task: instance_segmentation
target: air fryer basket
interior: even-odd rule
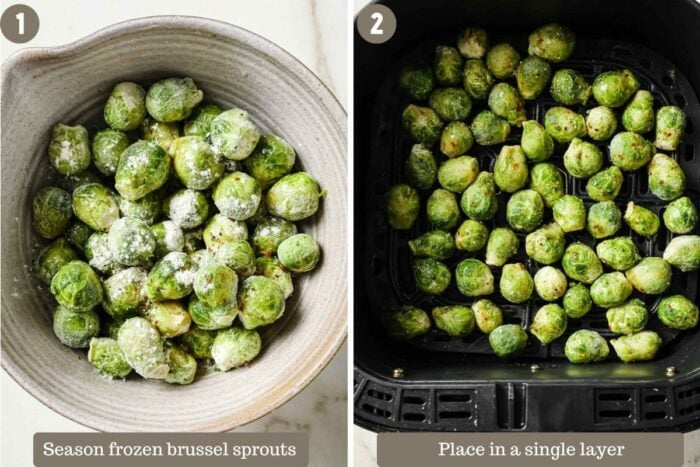
[[[643,88],[653,92],[657,105],[673,104],[684,108],[690,120],[682,145],[673,154],[687,173],[689,195],[697,204],[700,180],[700,132],[692,128],[700,123],[700,56],[694,48],[700,39],[700,6],[692,0],[653,1],[570,1],[444,0],[432,1],[388,0],[382,2],[396,13],[398,25],[397,34],[385,45],[369,45],[355,34],[355,423],[377,431],[514,431],[690,430],[700,423],[700,331],[676,332],[662,325],[653,315],[648,326],[659,333],[665,343],[654,361],[627,365],[613,358],[596,365],[572,365],[562,356],[565,336],[580,328],[594,329],[609,338],[604,310],[599,309],[578,320],[570,320],[567,334],[546,347],[531,338],[523,356],[513,361],[495,358],[484,335],[476,332],[465,338],[452,338],[437,329],[404,345],[390,341],[379,322],[378,315],[396,303],[414,304],[428,310],[437,305],[469,302],[453,286],[441,297],[429,297],[414,289],[406,241],[427,229],[419,224],[411,232],[388,229],[382,204],[390,186],[399,181],[411,143],[401,129],[400,114],[407,101],[398,90],[397,79],[399,67],[418,56],[429,57],[437,44],[454,44],[457,32],[467,25],[486,26],[494,42],[509,41],[523,54],[527,49],[527,33],[542,23],[559,20],[573,28],[579,37],[573,58],[554,68],[573,67],[590,80],[603,70],[629,68],[639,76]],[[617,201],[622,210],[630,199],[660,213],[664,204],[648,192],[646,173],[628,173]],[[491,298],[503,308],[506,322],[527,325],[542,302],[534,299],[523,305],[510,305],[496,294]],[[675,270],[671,293],[680,293],[698,302],[698,273],[680,274]],[[660,256],[671,236],[663,227],[653,240],[632,235],[644,256]],[[491,170],[499,147],[476,147],[468,153],[477,157],[481,170]],[[544,112],[555,103],[546,95],[527,105],[529,119],[543,120]],[[590,206],[584,183],[566,176],[567,192],[578,195]],[[522,253],[513,261],[522,261],[534,275],[538,266]],[[504,225],[505,198],[501,198],[496,223]],[[639,295],[654,313],[659,298]],[[558,146],[551,161],[559,165],[565,146]],[[521,131],[515,130],[506,144],[519,144]],[[590,236],[567,235],[567,241],[591,241]],[[478,103],[472,116],[485,104]],[[630,234],[626,226],[618,234]],[[462,259],[455,256],[450,267]]]

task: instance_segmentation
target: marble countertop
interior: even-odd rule
[[[41,20],[39,33],[29,44],[17,45],[2,39],[2,60],[20,48],[31,46],[53,46],[68,43],[116,22],[138,17],[167,14],[208,17],[241,26],[265,37],[284,48],[316,73],[335,94],[342,105],[347,108],[347,79],[346,2],[342,0],[296,0],[289,2],[274,0],[249,0],[245,1],[211,0],[197,2],[186,0],[101,0],[97,9],[93,0],[26,0],[22,1],[36,10]],[[308,431],[310,435],[311,466],[345,466],[347,446],[347,343],[317,379],[295,398],[263,418],[237,429],[241,431]],[[32,437],[35,432],[90,431],[48,409],[19,387],[3,370],[1,378],[3,420],[13,420],[11,430],[4,426],[1,465],[24,467],[32,465]]]

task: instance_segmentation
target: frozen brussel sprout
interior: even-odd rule
[[[129,145],[128,137],[121,131],[110,129],[106,129],[98,132],[95,136],[92,143],[92,153],[95,167],[103,174],[109,176],[115,173],[121,154]]]
[[[243,326],[247,329],[252,329],[260,326],[269,324],[281,317],[285,309],[285,300],[283,292],[275,282],[263,276],[252,276],[245,279],[242,283],[238,292],[239,318]]]
[[[164,340],[153,325],[147,319],[140,317],[132,317],[125,321],[119,329],[118,338],[118,343],[129,365],[141,376],[148,379],[163,379],[167,376],[169,369]]]
[[[596,101],[601,105],[613,108],[622,107],[639,88],[640,84],[636,76],[629,70],[625,69],[621,70],[609,71],[602,73],[596,77],[593,83],[592,88],[593,95]]]
[[[127,361],[125,356],[116,339],[105,337],[100,338],[94,337],[89,341],[89,349],[87,355],[88,361],[102,374],[109,377],[118,378],[125,378],[132,370]]]
[[[598,332],[586,329],[582,329],[572,333],[566,341],[564,351],[567,358],[571,363],[580,364],[603,361],[609,356],[609,348],[606,340]]]
[[[438,170],[436,162],[431,150],[420,144],[413,145],[410,153],[405,163],[404,170],[408,184],[419,190],[429,190],[434,184],[437,176]]]
[[[89,237],[85,247],[85,255],[90,266],[102,273],[107,274],[113,274],[123,268],[114,257],[108,245],[107,234],[100,232],[95,232]]]
[[[565,107],[553,107],[548,109],[545,115],[544,125],[546,130],[552,137],[556,141],[560,143],[566,143],[577,137],[582,137],[587,134],[585,117]]]
[[[246,159],[254,150],[260,139],[260,134],[250,115],[245,110],[235,108],[223,112],[213,119],[210,126],[210,140],[215,152],[216,153],[228,159],[238,161]]]
[[[472,333],[475,327],[475,316],[473,310],[467,306],[459,305],[444,306],[433,308],[432,312],[432,316],[437,328],[442,330],[451,336],[461,337],[466,336]]]
[[[611,332],[618,334],[633,334],[643,330],[646,326],[648,318],[648,313],[645,305],[643,301],[635,298],[628,301],[618,306],[609,308],[606,312],[606,317],[608,322],[608,326]]]
[[[504,145],[501,149],[495,163],[493,170],[494,182],[500,189],[508,193],[512,193],[520,189],[526,184],[528,177],[528,170],[526,156],[521,147],[517,145],[512,146]]]
[[[96,183],[91,183],[76,188],[72,197],[72,208],[75,215],[93,230],[105,232],[118,220],[120,215],[118,202],[116,194],[106,187]]]
[[[455,242],[451,233],[441,230],[433,230],[422,235],[412,240],[409,240],[408,244],[412,254],[417,257],[427,257],[440,260],[445,260],[451,257],[455,251]]]
[[[163,211],[166,216],[182,229],[190,229],[198,227],[206,221],[209,213],[209,203],[206,197],[201,192],[190,189],[182,189],[175,192],[166,198],[163,203]],[[225,211],[224,214],[229,214]]]
[[[52,278],[50,288],[52,293],[60,305],[65,308],[78,312],[86,312],[92,309],[102,301],[103,297],[103,289],[99,278],[92,268],[87,264],[81,261],[76,260],[68,263],[60,268]]]
[[[618,127],[616,114],[609,108],[604,106],[599,106],[591,109],[587,112],[586,121],[585,119],[587,133],[590,138],[596,141],[604,141],[610,139],[615,133]]]
[[[486,334],[489,334],[503,323],[503,317],[501,309],[488,299],[482,299],[472,303],[472,309],[475,316],[476,324],[480,331]]]
[[[542,264],[548,265],[556,262],[560,260],[564,254],[565,244],[564,232],[559,225],[555,223],[551,223],[543,226],[527,235],[526,240],[526,252],[529,257]]]
[[[647,330],[634,334],[624,335],[610,341],[610,343],[620,360],[626,363],[631,362],[652,360],[661,346],[662,340],[656,332]]]
[[[74,246],[80,250],[84,252],[85,248],[88,238],[92,235],[93,231],[84,223],[80,221],[74,221],[68,228],[65,232],[65,236],[68,241]]]
[[[489,107],[494,114],[507,120],[509,124],[516,126],[521,126],[526,119],[525,105],[516,88],[506,83],[497,83],[491,90],[489,94],[488,101]]]
[[[617,166],[626,171],[634,171],[646,165],[652,158],[655,152],[653,144],[638,134],[633,132],[622,132],[615,135],[610,144],[610,158],[612,163]]]
[[[534,288],[534,282],[532,277],[525,266],[521,263],[515,263],[511,264],[507,264],[503,267],[499,285],[500,292],[504,299],[512,303],[523,303],[531,298]]]
[[[679,164],[672,158],[664,154],[659,153],[653,157],[648,167],[648,178],[649,190],[658,198],[665,201],[671,201],[676,199],[683,195],[686,187],[686,176]]]
[[[625,129],[640,134],[647,133],[653,128],[655,115],[653,106],[654,100],[653,94],[646,90],[638,90],[632,99],[626,107],[622,115],[622,124]]]
[[[600,260],[608,266],[615,270],[624,271],[632,267],[640,261],[641,257],[633,240],[629,237],[618,237],[606,240],[599,243],[596,247],[596,252]]]
[[[616,198],[623,184],[623,174],[619,167],[615,166],[611,166],[597,173],[590,178],[586,185],[586,190],[589,197],[594,200],[599,202],[610,201]]]
[[[514,193],[507,202],[506,211],[506,218],[510,226],[514,229],[521,232],[531,232],[542,224],[544,213],[544,203],[541,196],[535,190],[526,189]]]
[[[156,245],[154,237],[148,225],[140,220],[127,217],[119,219],[113,223],[107,235],[108,246],[114,258],[121,264],[127,266],[137,266],[147,264],[152,257],[154,253]]]
[[[668,204],[665,209],[663,215],[664,224],[670,232],[678,234],[686,234],[692,232],[695,228],[698,222],[699,217],[697,208],[691,199],[686,196],[675,200]]]
[[[443,129],[444,123],[433,109],[426,107],[421,107],[410,103],[404,110],[402,114],[402,124],[405,130],[415,142],[421,143],[427,146],[431,146],[439,139]]]
[[[470,218],[474,220],[481,221],[491,219],[496,213],[498,209],[498,202],[493,174],[489,172],[480,172],[475,180],[464,192],[460,201],[460,205],[463,212]]]
[[[232,220],[221,214],[215,214],[207,223],[203,231],[203,240],[207,248],[213,251],[219,248],[223,244],[230,242],[240,241],[248,239],[248,228],[245,222]],[[291,228],[292,224],[280,218],[265,216],[256,226],[256,230],[264,230],[263,226],[258,229],[257,225],[264,224],[274,228],[275,231],[296,233],[296,228]],[[266,238],[270,233],[266,231],[257,233],[260,238]],[[275,252],[278,242],[274,247]]]
[[[510,126],[506,120],[499,117],[491,111],[485,110],[476,115],[471,124],[470,128],[475,140],[479,145],[488,146],[500,144],[504,142],[510,134]]]
[[[179,127],[176,123],[166,123],[160,122],[146,117],[143,122],[140,129],[141,137],[143,140],[152,142],[161,147],[164,151],[169,152],[173,142],[180,136]]]
[[[120,321],[138,314],[144,307],[148,299],[145,288],[146,279],[148,274],[145,269],[137,267],[133,267],[117,272],[103,282],[104,298],[103,303],[103,307],[106,312],[116,320]]]
[[[257,331],[236,327],[219,331],[214,340],[211,350],[211,354],[216,366],[219,371],[227,371],[247,364],[255,358],[260,352],[262,344],[261,338]]]
[[[585,78],[577,71],[570,69],[560,69],[553,75],[550,90],[550,94],[554,100],[562,104],[571,106],[579,104],[586,104],[591,94],[591,86]]]
[[[149,115],[159,122],[164,122],[168,123],[182,120],[188,117],[192,111],[203,99],[203,92],[197,88],[193,80],[189,78],[168,78],[157,82],[150,87],[146,95],[145,105]]]
[[[171,158],[162,147],[153,142],[140,140],[136,142],[123,151],[118,164],[115,176],[115,187],[121,196],[132,201],[139,199],[161,187],[167,180],[170,172]]]
[[[417,289],[427,294],[437,295],[445,291],[449,285],[451,280],[451,273],[448,267],[443,263],[437,260],[430,258],[419,258],[414,260],[412,269],[415,282]]]
[[[284,240],[297,233],[296,225],[291,222],[281,218],[270,216],[260,221],[255,227],[251,240],[257,254],[266,255],[272,255],[276,253],[278,247]],[[207,235],[205,230],[205,244]]]
[[[674,296],[665,297],[661,300],[658,306],[657,313],[660,321],[665,325],[673,329],[685,330],[693,328],[697,326],[699,318],[699,311],[697,305],[682,295],[672,295]]]
[[[480,100],[487,98],[490,91],[494,84],[494,78],[489,70],[483,60],[477,59],[473,59],[466,62],[463,72],[463,87],[472,98]]]
[[[585,229],[586,225],[586,209],[582,200],[574,195],[565,195],[555,201],[552,207],[552,211],[554,220],[562,229],[565,233],[577,231]]]
[[[163,337],[171,338],[183,334],[188,331],[191,324],[191,317],[183,305],[178,301],[164,301],[150,303],[144,313],[144,317],[148,319]]]
[[[152,225],[161,216],[162,206],[161,197],[157,192],[152,192],[137,200],[131,201],[124,198],[119,198],[118,203],[119,209],[123,217],[135,218],[144,222],[149,225]]]
[[[168,342],[166,345],[166,357],[169,367],[169,371],[165,378],[165,382],[173,384],[178,384],[185,385],[193,382],[197,371],[197,363],[194,357],[178,346]]]
[[[593,304],[588,287],[580,283],[574,283],[569,286],[563,298],[562,304],[566,313],[569,318],[580,318],[587,314],[591,309]]]
[[[608,308],[620,305],[625,302],[632,292],[633,288],[631,284],[627,281],[624,274],[620,272],[613,272],[600,275],[593,283],[590,288],[590,294],[593,301],[597,306],[604,308]]]
[[[537,271],[534,278],[535,289],[540,298],[546,301],[555,301],[564,296],[568,286],[568,282],[563,272],[555,267],[549,266],[545,266]]]
[[[174,221],[166,220],[150,227],[155,243],[154,258],[159,259],[171,252],[181,252],[184,248],[184,235],[182,230]]]
[[[224,170],[222,163],[214,153],[212,148],[202,137],[194,136],[185,136],[176,139],[171,145],[170,152],[173,158],[173,165],[175,173],[180,181],[188,188],[196,190],[205,190],[211,187],[218,179],[222,177]]]
[[[515,75],[518,89],[523,99],[530,100],[536,99],[545,89],[552,75],[550,63],[537,56],[528,56],[520,62],[516,70]]]
[[[225,265],[216,262],[211,262],[198,268],[194,276],[193,289],[198,298],[207,305],[214,308],[235,305],[238,286],[238,277],[234,271]]]
[[[195,326],[191,326],[189,330],[180,337],[180,341],[185,348],[197,359],[207,360],[211,358],[211,350],[215,336],[211,331],[199,328]]]
[[[280,243],[277,252],[278,258],[281,264],[287,269],[296,273],[308,272],[314,269],[317,265],[320,259],[321,253],[320,246],[314,238],[307,234],[300,233],[290,236]]]
[[[488,49],[489,42],[487,33],[485,29],[472,27],[464,29],[459,35],[457,39],[457,46],[463,57],[470,59],[478,59],[484,57]]]
[[[462,56],[456,48],[448,46],[437,46],[435,51],[434,64],[435,76],[438,84],[444,86],[454,86],[459,84],[461,79],[463,62]]]
[[[453,228],[458,224],[460,217],[460,210],[455,196],[453,193],[443,189],[436,189],[429,197],[426,204],[426,209],[428,222],[435,228],[449,230]]]
[[[292,169],[296,158],[296,154],[293,148],[286,142],[282,139],[274,135],[263,135],[251,155],[245,159],[244,164],[249,174],[257,180],[262,189],[266,189],[283,176],[289,173]]]
[[[546,207],[552,207],[555,201],[562,197],[565,194],[564,179],[560,171],[554,164],[543,162],[533,166],[530,171],[530,184],[529,188],[540,194]]]
[[[403,92],[413,99],[421,101],[427,99],[433,90],[435,85],[435,80],[431,66],[427,63],[422,62],[405,66],[401,71],[399,75],[399,85]]]
[[[410,229],[413,225],[417,217],[420,206],[420,200],[418,194],[414,188],[404,184],[398,184],[391,187],[387,197],[387,203],[386,207],[388,222],[395,229],[403,230]]]
[[[656,136],[654,144],[659,150],[673,151],[677,149],[679,145],[687,124],[685,113],[679,107],[673,106],[664,106],[659,108],[656,115]]]
[[[488,229],[482,223],[471,219],[466,219],[457,230],[454,237],[454,244],[457,249],[463,251],[474,252],[483,248],[486,244],[489,233]]]
[[[167,300],[176,300],[184,297],[191,293],[193,289],[193,283],[196,270],[196,266],[187,254],[182,252],[170,252],[155,264],[149,273],[146,282],[146,291],[150,300],[155,302]]]
[[[89,310],[79,312],[62,306],[58,306],[53,313],[53,331],[61,343],[72,348],[87,348],[92,338],[98,335],[100,327],[99,317],[96,312]]]
[[[146,106],[145,99],[146,93],[140,85],[132,82],[123,82],[116,85],[113,89],[104,107],[104,120],[112,129],[122,131],[128,131],[136,129],[141,123],[146,115]]]
[[[578,138],[574,138],[569,145],[564,155],[563,159],[564,165],[568,173],[574,177],[583,179],[591,177],[602,169],[603,165],[603,155],[599,148],[593,144],[582,140]]]
[[[267,257],[263,256],[256,259],[256,265],[255,274],[264,276],[274,281],[281,289],[284,295],[285,299],[290,297],[294,290],[294,286],[291,273],[285,269],[276,257]]]
[[[515,234],[508,228],[496,228],[490,233],[486,248],[485,259],[485,263],[490,266],[503,266],[511,257],[517,253],[519,244],[519,240]]]
[[[587,284],[592,284],[603,272],[603,267],[592,248],[580,242],[576,242],[571,244],[567,247],[562,259],[562,266],[567,276],[572,279]]]
[[[84,171],[89,167],[91,160],[90,144],[87,130],[82,125],[70,126],[62,124],[58,124],[53,127],[52,138],[50,142],[48,152],[50,164],[54,167],[59,174],[68,176],[76,175]]]
[[[499,79],[506,79],[513,76],[520,61],[520,55],[514,47],[506,43],[502,43],[494,46],[486,53],[486,65],[493,76]]]
[[[538,339],[541,343],[547,345],[559,337],[565,332],[567,325],[567,316],[563,308],[557,304],[551,303],[543,306],[537,311],[530,326],[530,333]]]
[[[563,61],[570,57],[575,47],[575,34],[568,28],[556,23],[551,23],[538,28],[529,35],[528,40],[528,53],[542,58],[555,63]]]
[[[534,120],[529,120],[522,123],[523,131],[521,141],[521,146],[528,159],[533,162],[540,162],[548,159],[552,156],[554,149],[554,143],[552,138],[542,125]]]
[[[455,272],[455,276],[458,289],[464,295],[468,297],[473,297],[485,295],[490,295],[494,290],[494,278],[488,266],[479,260],[472,258],[467,258],[458,263]]]
[[[35,266],[35,271],[39,277],[44,283],[49,284],[58,270],[69,262],[80,259],[78,255],[75,251],[65,239],[59,238],[53,242],[43,250],[37,258]]]
[[[476,178],[479,172],[478,162],[474,157],[468,156],[461,156],[453,158],[447,160],[441,164],[437,172],[437,179],[442,187],[451,192],[460,193],[464,192],[468,187]]]
[[[653,211],[638,205],[631,201],[627,205],[623,219],[633,231],[642,236],[647,236],[647,237],[655,235],[660,226],[660,219]]]
[[[437,89],[430,95],[429,104],[432,109],[445,121],[465,120],[468,116],[471,110],[472,104],[471,99],[464,89],[452,87],[450,88],[443,88]],[[461,68],[460,70],[460,79],[461,77]]]
[[[408,305],[403,305],[395,308],[384,315],[384,324],[390,336],[396,339],[403,340],[409,340],[424,334],[429,331],[431,324],[430,319],[427,313],[419,308]]]
[[[196,324],[199,328],[206,330],[211,330],[224,329],[230,327],[233,321],[237,317],[239,311],[236,305],[230,305],[214,308],[210,307],[200,300],[196,295],[191,295],[188,304],[188,311],[191,317],[192,322]]]
[[[440,149],[442,153],[449,157],[456,157],[465,153],[473,146],[474,138],[469,127],[466,123],[459,121],[454,121],[447,124],[444,129],[440,137]]]
[[[526,347],[528,337],[521,325],[513,324],[506,324],[496,327],[489,335],[489,344],[496,355],[502,358],[514,357],[520,354]]]
[[[252,275],[255,270],[255,254],[251,245],[246,241],[234,241],[223,244],[213,252],[213,258],[234,270],[239,276],[244,277]]]
[[[663,257],[668,263],[684,272],[693,271],[700,269],[700,236],[696,235],[682,235],[672,239],[668,244],[664,252]]]
[[[50,239],[54,238],[62,234],[68,225],[73,213],[71,205],[71,195],[61,188],[49,186],[41,189],[35,194],[32,202],[33,224],[36,231],[40,236]]]
[[[621,228],[622,220],[622,215],[618,207],[611,201],[604,201],[593,204],[589,209],[587,221],[587,229],[590,235],[596,239],[600,239],[612,236]]]
[[[183,124],[183,134],[186,136],[198,136],[206,139],[210,133],[211,123],[215,117],[222,113],[222,109],[215,105],[211,104],[201,104],[196,108]]]
[[[272,185],[268,191],[265,200],[266,206],[270,214],[292,221],[296,221],[307,218],[315,214],[319,205],[319,199],[325,194],[320,190],[318,182],[306,172],[297,172],[292,174],[286,175]],[[247,220],[250,216],[241,218],[229,215],[227,216],[238,220]],[[225,205],[226,197],[221,202]],[[220,209],[224,215],[228,213]],[[240,195],[244,193],[239,191]]]

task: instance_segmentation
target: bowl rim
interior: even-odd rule
[[[124,20],[107,26],[66,44],[47,47],[25,47],[14,52],[2,62],[2,72],[1,89],[6,89],[11,71],[20,64],[70,58],[93,48],[101,46],[118,37],[130,34],[135,30],[168,27],[187,30],[212,32],[236,41],[244,41],[253,45],[286,66],[290,72],[300,77],[321,96],[336,120],[345,126],[346,132],[345,136],[347,148],[347,113],[335,95],[321,79],[302,62],[285,49],[261,35],[240,26],[218,20],[203,17],[183,15],[155,15]],[[347,339],[348,303],[347,292],[340,306],[343,311],[336,335],[330,341],[330,345],[316,353],[316,361],[298,382],[292,384],[276,398],[247,411],[249,415],[244,423],[218,423],[215,429],[220,432],[232,430],[258,420],[286,403],[306,389],[326,367],[339,351]],[[87,420],[79,419],[66,409],[65,405],[52,401],[45,392],[32,390],[33,382],[21,369],[20,365],[6,357],[3,344],[0,348],[0,363],[2,368],[22,389],[51,410],[76,423],[96,431],[105,431]],[[341,274],[347,277],[347,270],[342,270]]]

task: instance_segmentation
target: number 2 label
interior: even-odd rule
[[[374,24],[370,30],[370,34],[373,35],[380,35],[384,34],[384,30],[380,28],[384,18],[382,14],[378,12],[374,12],[371,16],[371,20],[372,18],[374,20]]]

